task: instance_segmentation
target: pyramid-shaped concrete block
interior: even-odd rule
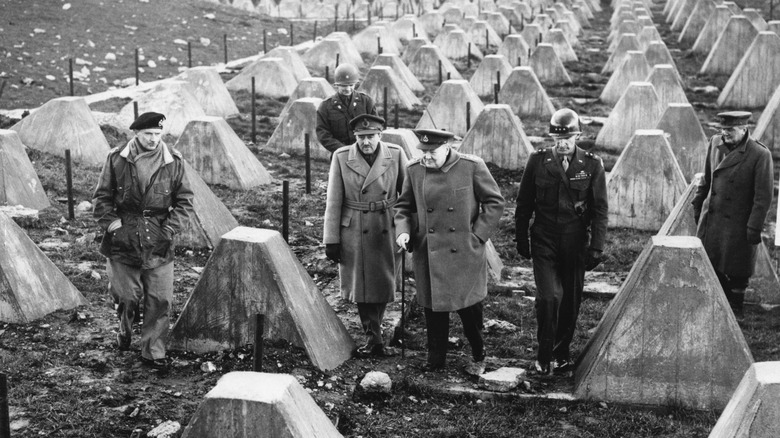
[[[579,398],[618,403],[677,406],[699,409],[720,409],[725,407],[745,372],[753,362],[750,350],[731,310],[700,240],[694,237],[654,236],[640,255],[577,361],[575,375],[575,395]]]
[[[438,35],[441,30],[444,23],[444,17],[442,12],[437,10],[433,10],[424,13],[418,17],[418,21],[423,25],[423,29],[426,34],[434,37]]]
[[[280,113],[279,118],[283,119],[290,108],[295,101],[302,98],[312,97],[321,99],[325,99],[333,96],[336,92],[335,90],[325,78],[319,77],[311,77],[300,81],[283,108]]]
[[[338,438],[342,436],[309,394],[292,375],[234,371],[221,377],[214,388],[207,393],[203,401],[184,430],[182,438],[220,437],[243,438],[252,438],[260,436],[295,438],[321,437],[326,438]]]
[[[754,8],[746,8],[742,10],[742,14],[745,15],[759,32],[767,31],[768,27],[768,24],[761,14],[763,13],[759,10]]]
[[[353,53],[343,41],[334,37],[328,37],[319,41],[301,56],[305,64],[311,71],[324,76],[325,69],[327,67],[331,75],[336,70],[337,55],[339,64],[347,63],[352,64],[359,68],[364,67],[364,62],[352,43]]]
[[[780,34],[780,20],[772,20],[767,23],[767,30],[770,31]]]
[[[355,345],[343,324],[280,234],[272,230],[239,227],[224,235],[212,254],[170,334],[169,341],[170,347],[201,353],[236,348],[253,343],[255,330],[255,314],[265,314],[265,339],[285,339],[294,345],[305,349],[313,365],[322,371],[334,369],[350,358]]]
[[[215,67],[202,66],[188,69],[179,75],[178,79],[185,81],[189,84],[191,92],[203,109],[206,115],[227,118],[239,116],[239,111],[229,92],[224,84]]]
[[[614,72],[621,64],[629,51],[637,51],[641,50],[641,46],[636,35],[637,34],[629,33],[621,36],[616,48],[611,54],[601,71],[602,76],[603,75]]]
[[[328,34],[327,38],[332,38],[338,40],[341,47],[340,62],[348,62],[361,69],[365,64],[359,51],[355,45],[351,37],[347,32],[340,31]],[[335,67],[334,68],[330,71],[334,71]]]
[[[479,47],[482,51],[486,52],[501,45],[502,40],[496,30],[485,21],[481,20],[477,20],[468,30],[468,34],[469,38],[473,44]]]
[[[732,14],[727,5],[716,5],[694,43],[691,49],[692,53],[703,54],[709,54],[718,38],[720,34],[726,26]]]
[[[534,72],[530,67],[516,67],[512,71],[499,93],[499,101],[507,104],[514,109],[516,115],[522,119],[531,118],[547,119],[554,113],[555,108],[542,85],[539,81]]]
[[[292,72],[285,64],[282,58],[261,58],[243,69],[240,73],[231,79],[226,83],[226,87],[230,90],[237,91],[242,90],[252,92],[251,79],[255,77],[255,94],[274,99],[285,98],[289,98],[297,86],[298,82]]]
[[[554,28],[560,30],[561,30],[567,41],[567,44],[573,48],[578,48],[580,45],[578,38],[578,30],[580,30],[579,25],[575,24],[568,20],[561,20],[555,23]],[[551,42],[552,37],[548,34],[548,42]],[[554,29],[549,29],[552,31]]]
[[[533,52],[529,62],[530,67],[533,69],[540,82],[547,85],[565,85],[573,83],[561,60],[556,53],[552,45],[548,43],[540,43]]]
[[[700,122],[693,107],[687,103],[673,103],[668,105],[655,127],[665,132],[685,178],[689,182],[695,174],[703,170],[708,146],[708,139],[703,130]]]
[[[608,53],[613,53],[618,50],[622,36],[629,34],[638,35],[641,31],[643,26],[634,20],[625,20],[619,24],[618,29],[609,35],[613,37],[607,39],[611,41],[607,49]],[[634,48],[629,50],[635,50]]]
[[[767,146],[776,158],[780,157],[780,86],[778,86],[772,94],[766,106],[757,121],[753,136]]]
[[[483,18],[487,23],[496,33],[499,37],[499,42],[496,46],[500,45],[500,39],[501,37],[510,33],[510,23],[507,17],[505,17],[503,13],[493,10],[495,11],[483,12],[480,18]]]
[[[425,91],[425,88],[415,75],[401,59],[397,54],[384,54],[384,53],[377,56],[372,67],[383,66],[389,66],[397,76],[415,93],[420,93]]]
[[[545,42],[552,45],[559,59],[563,62],[575,62],[579,60],[574,50],[561,29],[553,28],[548,31],[546,37]]]
[[[686,187],[686,181],[663,131],[655,129],[647,130],[637,130],[619,157],[608,177],[607,186],[609,205],[609,226],[646,230],[658,230],[662,225],[680,198]]]
[[[654,26],[644,26],[641,30],[637,37],[641,49],[646,51],[649,45],[654,42],[661,42],[663,41],[656,27]]]
[[[645,80],[653,85],[659,98],[661,108],[665,109],[669,104],[680,103],[688,103],[688,100],[677,72],[673,65],[666,64],[658,64],[653,66],[651,72]]]
[[[424,33],[422,24],[418,21],[416,15],[405,15],[392,23],[390,29],[394,36],[400,41],[404,43],[411,41],[415,37],[423,35]]]
[[[762,241],[758,246],[756,257],[755,270],[753,275],[750,279],[750,283],[745,295],[745,302],[770,305],[780,305],[780,281],[775,270],[775,264],[765,244]]]
[[[467,134],[467,118],[473,123],[483,108],[484,104],[465,80],[449,80],[443,82],[429,103],[417,125],[416,129],[444,129],[462,137]],[[467,115],[467,103],[470,104],[470,111]]]
[[[41,210],[49,207],[50,203],[33,166],[18,135],[15,131],[0,129],[0,205],[6,205],[13,206],[18,205],[37,210]]]
[[[494,92],[494,86],[500,78],[499,86],[502,87],[513,69],[504,56],[500,55],[487,55],[479,65],[473,74],[469,82],[470,86],[480,97],[493,96]]]
[[[469,154],[477,155],[485,161],[492,163],[499,167],[506,169],[518,170],[524,167],[530,155],[534,150],[524,131],[520,120],[512,111],[511,107],[506,104],[489,104],[484,107],[471,128],[462,141],[459,151]]]
[[[383,53],[387,53],[400,54],[400,43],[386,26],[376,24],[367,27],[355,35],[352,39],[355,46],[360,53],[375,56],[379,53],[379,47],[381,47]]]
[[[775,438],[778,434],[778,426],[780,422],[780,362],[754,362],[746,372],[711,432],[708,438],[735,438],[739,437],[762,438]]]
[[[696,4],[698,0],[683,0],[682,5],[678,10],[673,22],[670,27],[671,31],[678,32],[682,31]]]
[[[148,92],[136,98],[139,114],[151,111],[164,114],[166,119],[163,125],[163,134],[171,135],[175,137],[180,136],[189,121],[206,116],[205,112],[192,93],[190,85],[186,81],[173,80],[161,82]],[[122,126],[130,126],[134,119],[134,106],[132,102],[124,106],[120,111],[118,118]]]
[[[518,67],[529,64],[528,63],[531,48],[520,34],[511,34],[506,37],[498,49],[497,54],[504,56],[512,67]]]
[[[30,148],[63,157],[66,150],[70,150],[72,159],[91,165],[102,165],[105,161],[110,147],[100,128],[83,97],[62,97],[51,100],[11,127],[18,135],[20,142]],[[130,126],[132,119],[125,125]]]
[[[391,107],[397,104],[400,107],[409,110],[422,103],[415,95],[413,91],[395,73],[391,67],[387,66],[376,66],[370,68],[360,86],[360,91],[364,92],[373,98],[374,101],[383,104],[385,90],[387,90],[387,105]]]
[[[455,5],[451,3],[442,8],[443,18],[445,23],[452,24],[460,25],[462,22],[465,15],[461,7]]]
[[[238,222],[223,203],[212,191],[191,165],[185,161],[184,164],[186,177],[194,194],[193,201],[193,212],[185,221],[180,232],[177,236],[177,245],[194,248],[215,248],[222,235],[238,226]]]
[[[691,181],[664,222],[657,234],[663,236],[696,236],[697,226],[695,222],[693,206],[691,204],[696,194],[699,185],[703,177],[703,173],[698,173],[693,176]]]
[[[272,180],[268,172],[230,127],[223,118],[208,116],[190,121],[175,146],[198,173],[208,184],[221,184],[235,190],[245,190],[262,185],[269,184]]]
[[[306,66],[302,58],[293,46],[278,46],[264,54],[262,58],[281,58],[283,64],[291,71],[297,82],[312,77]]]
[[[700,70],[700,74],[715,75],[731,75],[734,71],[745,53],[757,35],[759,33],[746,17],[741,15],[736,15],[731,17],[707,56]]]
[[[540,24],[536,23],[532,23],[524,26],[523,30],[519,33],[527,43],[528,43],[532,50],[540,43],[547,28],[545,26],[544,31]]]
[[[330,153],[319,142],[316,135],[316,112],[323,99],[315,98],[303,98],[295,101],[276,127],[271,137],[266,144],[267,149],[280,153],[285,153],[301,157],[305,156],[305,134],[309,134],[310,148],[310,157],[314,158],[330,160]]]
[[[690,46],[694,43],[704,27],[710,15],[715,7],[715,2],[711,0],[698,0],[678,38],[678,43],[679,43],[685,46]]]
[[[574,13],[576,18],[580,25],[584,29],[591,29],[593,25],[591,24],[589,15],[592,15],[592,11],[591,13],[586,6],[578,5],[574,5],[572,8],[572,12]]]
[[[388,128],[382,131],[381,141],[384,143],[391,143],[399,146],[405,151],[406,157],[410,160],[422,156],[422,151],[416,147],[419,143],[418,138],[411,129],[399,128]]]
[[[677,70],[675,62],[670,53],[666,45],[661,41],[654,41],[649,43],[649,44],[645,50],[645,57],[651,68],[659,64],[665,64],[675,66],[675,71],[679,78],[679,73]]]
[[[422,37],[416,37],[409,41],[409,42],[401,56],[401,60],[408,65],[413,57],[419,49],[421,47],[432,43],[426,38]]]
[[[469,54],[469,45],[471,41],[467,34],[462,29],[456,29],[446,34],[442,39],[441,43],[438,44],[444,56],[451,60],[465,59]],[[477,59],[482,59],[483,55],[482,52],[476,44],[470,44],[471,56]]]
[[[641,51],[628,51],[621,64],[612,74],[603,89],[599,99],[607,105],[612,105],[616,104],[631,82],[646,81],[647,77],[651,73],[651,69]]]
[[[772,93],[780,86],[780,36],[770,30],[758,34],[749,47],[732,74],[718,97],[717,103],[719,107],[748,109],[758,109],[766,106]]]
[[[0,277],[0,321],[7,323],[27,323],[41,318],[57,310],[70,309],[87,304],[86,300],[67,278],[28,236],[26,232],[4,213],[0,213]]]
[[[631,82],[610,113],[606,121],[598,133],[596,139],[596,145],[611,151],[621,151],[637,129],[653,129],[663,112],[656,92],[651,84],[647,82]]]
[[[408,67],[419,80],[434,81],[438,80],[440,70],[439,65],[441,65],[441,78],[446,80],[448,73],[451,79],[462,79],[461,75],[449,59],[443,55],[438,46],[431,44],[426,44],[418,49],[409,62]]]

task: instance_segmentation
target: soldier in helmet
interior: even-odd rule
[[[362,114],[378,115],[374,102],[370,96],[355,89],[359,79],[359,71],[354,65],[345,63],[338,66],[335,71],[334,82],[336,94],[322,101],[317,111],[317,137],[322,146],[332,153],[341,147],[347,145],[351,145],[356,142],[356,138],[349,126],[349,121]]]
[[[564,373],[572,368],[569,349],[576,325],[583,288],[585,271],[593,268],[599,263],[605,242],[608,208],[604,166],[600,158],[578,147],[575,143],[581,132],[579,116],[571,109],[562,109],[553,113],[548,134],[556,141],[553,148],[538,150],[529,157],[522,178],[517,199],[516,216],[516,237],[518,253],[525,258],[533,258],[534,277],[537,288],[535,303],[538,327],[537,331],[538,349],[535,368],[538,374],[549,374],[551,370]],[[529,222],[534,221],[530,228],[530,246],[529,241]]]

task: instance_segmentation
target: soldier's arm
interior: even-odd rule
[[[104,230],[108,229],[110,224],[119,218],[116,212],[116,207],[114,204],[114,192],[116,184],[116,178],[112,164],[112,154],[109,153],[103,168],[93,195],[93,216],[97,221],[99,226]]]
[[[332,135],[330,121],[327,116],[327,109],[325,106],[327,101],[323,101],[317,111],[317,117],[316,132],[318,140],[323,147],[331,153],[336,151],[336,150],[344,145]]]
[[[474,183],[476,199],[481,205],[481,211],[474,223],[471,231],[485,243],[498,228],[499,221],[503,213],[505,201],[496,182],[490,173],[484,161],[480,160],[475,162]]]
[[[183,161],[179,161],[179,174],[177,177],[178,184],[172,189],[172,209],[165,224],[174,234],[179,233],[190,216],[194,213],[193,202],[194,194],[191,188],[188,175],[185,171]]]
[[[408,161],[406,157],[406,153],[401,149],[399,156],[398,173],[398,177],[396,181],[396,194],[400,194],[403,188],[403,184],[406,177]]]
[[[535,170],[539,155],[538,153],[533,153],[528,159],[522,177],[516,200],[515,220],[516,234],[520,233],[527,235],[529,223],[535,209],[535,197],[536,193],[535,180]]]
[[[323,243],[328,244],[340,243],[340,231],[342,206],[344,198],[344,184],[340,166],[338,156],[334,156],[331,160],[326,197],[326,206],[324,220]]]
[[[410,174],[409,164],[406,168],[406,175],[403,180],[401,192],[395,205],[394,210],[394,220],[396,231],[396,238],[405,232],[411,236],[413,224],[412,225],[413,213],[416,213],[416,201]]]
[[[760,232],[762,228],[770,207],[772,201],[774,185],[773,161],[770,152],[765,148],[760,148],[761,155],[754,168],[754,187],[753,206],[748,220],[747,227]]]
[[[608,221],[608,198],[606,185],[605,170],[601,159],[597,158],[598,163],[591,177],[591,183],[592,197],[590,209],[591,242],[589,248],[598,251],[604,251]]]
[[[696,193],[691,203],[694,209],[694,214],[698,223],[698,218],[701,212],[703,203],[709,193],[711,181],[711,154],[713,153],[713,149],[711,142],[710,143],[705,160],[704,174],[696,190]]]

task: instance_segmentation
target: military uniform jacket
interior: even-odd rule
[[[713,136],[710,140],[705,166],[704,175],[692,203],[696,214],[700,216],[697,233],[716,271],[729,275],[748,277],[753,274],[757,247],[747,242],[747,229],[751,228],[760,232],[771,204],[773,195],[773,164],[770,151],[762,145],[751,138],[748,131],[745,138],[733,151],[729,152],[720,135]]]
[[[343,104],[338,93],[322,101],[317,111],[317,120],[316,131],[319,142],[330,152],[334,152],[341,147],[355,143],[356,138],[349,126],[349,121],[358,115],[365,114],[378,115],[375,105],[371,97],[362,92],[354,91],[351,96],[348,106]]]
[[[111,232],[105,232],[100,249],[101,254],[115,261],[144,269],[152,269],[171,262],[174,255],[174,245],[162,228],[169,225],[177,234],[186,223],[193,208],[193,193],[185,175],[183,159],[178,151],[171,149],[162,141],[158,147],[163,147],[164,165],[153,175],[147,188],[142,192],[138,179],[135,163],[129,160],[130,145],[135,139],[122,148],[115,148],[109,152],[93,197],[94,215],[100,227],[105,230],[117,219],[121,219],[122,226]]]
[[[496,183],[482,159],[451,150],[445,164],[439,169],[426,169],[417,159],[409,163],[402,191],[396,206],[395,220],[396,234],[409,233],[413,252],[413,260],[419,304],[435,311],[454,311],[468,307],[483,300],[487,294],[487,264],[485,243],[496,230],[504,209],[505,202]]]
[[[516,231],[519,236],[527,236],[528,225],[533,215],[535,225],[557,232],[565,232],[580,227],[590,227],[591,234],[589,248],[601,251],[604,249],[608,218],[608,206],[605,173],[603,164],[600,158],[576,146],[566,173],[552,149],[539,149],[529,157],[522,178],[517,198],[516,217]]]
[[[360,153],[356,144],[340,148],[333,154],[328,181],[323,238],[325,244],[341,243],[341,261],[339,268],[342,298],[360,303],[384,303],[393,301],[395,288],[395,263],[400,260],[396,255],[395,237],[393,219],[393,206],[402,187],[407,160],[401,146],[380,141],[375,162],[370,167]]]

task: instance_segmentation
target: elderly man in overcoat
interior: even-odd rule
[[[721,132],[710,139],[703,177],[692,202],[697,226],[697,235],[701,240],[730,304],[738,315],[742,310],[745,291],[754,272],[757,246],[761,241],[761,231],[773,198],[773,163],[771,153],[764,145],[750,137],[748,126],[751,113],[743,111],[732,111],[717,114],[717,126]]]
[[[486,242],[497,229],[505,202],[496,183],[482,159],[454,151],[447,143],[454,135],[444,130],[415,130],[420,142],[417,147],[423,151],[422,157],[409,162],[401,194],[396,205],[395,219],[397,244],[408,251],[412,251],[418,302],[424,309],[428,344],[428,357],[423,369],[429,372],[445,368],[449,326],[449,312],[457,312],[461,319],[465,335],[471,346],[472,360],[466,367],[467,374],[478,375],[485,371],[485,356],[482,332],[482,302],[487,294],[487,275]]]
[[[387,303],[394,301],[396,268],[400,263],[400,255],[395,251],[394,240],[393,207],[402,187],[407,160],[404,152],[400,146],[380,141],[384,122],[381,117],[365,114],[351,120],[350,124],[357,138],[356,143],[337,149],[332,158],[328,181],[323,238],[328,258],[338,263],[342,298],[356,303],[363,330],[367,338],[365,345],[357,349],[358,356],[383,356],[392,355],[394,351],[384,345],[381,326]]]

